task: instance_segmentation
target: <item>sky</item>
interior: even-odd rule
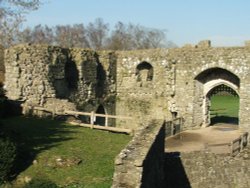
[[[46,24],[50,26],[56,25],[77,24],[82,23],[86,26],[89,22],[93,22],[97,18],[102,18],[106,24],[108,22],[111,29],[119,21],[127,23],[139,24],[146,27],[166,30],[167,38],[176,44],[181,47],[185,44],[196,44],[202,40],[211,40],[213,46],[243,46],[245,40],[250,40],[250,0],[44,0],[43,5],[37,10],[27,15],[24,26],[32,26],[40,24]]]

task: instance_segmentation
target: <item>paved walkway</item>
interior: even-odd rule
[[[187,152],[204,150],[204,149],[208,148],[212,151],[216,153],[228,153],[229,151],[229,146],[225,143],[230,143],[233,140],[239,137],[241,134],[239,130],[237,125],[220,123],[222,124],[216,124],[212,126],[206,128],[202,128],[198,130],[191,130],[185,131],[177,135],[170,137],[166,139],[166,152]],[[223,144],[224,142],[225,144],[225,145],[219,146],[212,146],[210,145],[219,144]]]

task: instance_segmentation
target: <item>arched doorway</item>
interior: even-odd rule
[[[220,93],[229,94],[227,95],[221,95],[220,99],[221,98],[225,99],[230,97],[224,97],[229,95],[231,96],[233,95],[238,97],[236,101],[238,101],[238,106],[239,104],[239,96],[240,80],[238,76],[229,71],[225,69],[219,68],[211,68],[202,72],[195,77],[194,94],[194,106],[193,121],[195,125],[202,126],[207,126],[211,124],[211,99],[214,99],[213,95],[214,96],[220,92]],[[223,118],[220,118],[216,120],[220,120]]]
[[[105,117],[99,117],[97,116],[96,118],[95,125],[98,125],[105,126]],[[105,110],[103,105],[99,105],[96,111],[97,114],[106,114]]]
[[[213,125],[217,123],[225,123],[229,124],[238,125],[239,109],[239,96],[237,92],[233,89],[226,85],[222,84],[215,87],[208,92],[206,96],[208,98],[209,102],[209,111],[210,125]]]

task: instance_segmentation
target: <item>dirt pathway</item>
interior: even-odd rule
[[[227,145],[212,147],[209,145],[228,143],[237,138],[241,135],[240,131],[238,130],[238,126],[236,125],[220,123],[206,128],[202,128],[198,130],[191,130],[185,131],[177,135],[170,137],[166,139],[166,147],[165,151],[168,152],[186,152],[197,151],[202,150],[208,148],[214,152],[217,153],[228,153],[229,151],[229,146]]]

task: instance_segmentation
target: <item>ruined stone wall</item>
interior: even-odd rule
[[[112,188],[120,188],[124,187],[129,188],[141,187],[146,188],[163,188],[164,174],[163,168],[164,166],[164,151],[165,133],[165,129],[162,120],[154,120],[145,127],[137,132],[130,143],[126,146],[116,158],[115,161],[115,169]]]
[[[146,122],[151,118],[163,118],[170,119],[173,117],[184,117],[185,121],[183,128],[188,129],[200,128],[203,124],[209,124],[208,116],[205,108],[204,103],[209,103],[205,97],[205,86],[210,85],[205,82],[216,80],[226,79],[225,83],[233,86],[240,98],[240,106],[239,117],[241,130],[250,131],[250,126],[248,126],[249,119],[250,101],[249,97],[250,93],[250,87],[249,83],[250,77],[249,73],[250,65],[250,47],[220,48],[212,48],[209,41],[204,41],[195,46],[187,46],[182,48],[170,49],[164,49],[148,50],[128,52],[119,52],[117,62],[117,105],[116,110],[117,114],[125,114],[130,116],[141,123]],[[146,62],[153,66],[153,75],[151,80],[146,80],[144,75],[144,80],[138,79],[138,72],[137,68],[142,62]],[[208,76],[204,82],[197,79],[199,75],[207,70],[211,70],[212,68],[227,71],[226,73],[218,73],[215,71],[213,75]],[[121,121],[116,124],[119,126],[132,126],[134,123],[127,121]],[[234,77],[240,80],[237,86],[235,83]]]
[[[203,114],[202,103],[204,98],[204,94],[202,89],[203,85],[195,79],[197,76],[204,71],[213,68],[221,68],[226,70],[232,73],[240,79],[238,94],[240,98],[240,110],[239,114],[240,122],[240,127],[245,130],[250,129],[250,127],[247,125],[249,121],[249,110],[250,100],[248,96],[250,95],[250,90],[249,83],[250,77],[249,73],[250,65],[250,50],[247,48],[241,47],[243,48],[190,48],[186,49],[184,48],[172,50],[169,55],[176,60],[176,83],[175,87],[176,91],[174,98],[176,102],[176,106],[179,114],[185,118],[185,124],[186,128],[193,128],[201,126],[204,118]]]
[[[6,82],[5,84],[7,92],[7,96],[12,100],[18,100],[25,101],[28,103],[36,105],[42,105],[45,103],[45,99],[50,98],[55,98],[57,94],[56,89],[53,84],[53,80],[56,79],[60,80],[63,79],[63,72],[57,71],[54,69],[63,67],[66,60],[65,56],[60,48],[53,48],[46,46],[41,46],[33,47],[20,45],[13,48],[7,49],[5,52]]]
[[[24,108],[24,113],[32,113],[28,107],[36,106],[40,106],[51,109],[56,111],[60,111],[68,109],[74,109],[86,111],[95,111],[101,103],[109,114],[115,114],[115,100],[114,93],[115,87],[114,85],[116,77],[114,70],[115,68],[115,60],[111,52],[104,52],[98,56],[97,53],[91,50],[83,49],[64,49],[59,47],[44,45],[30,45],[19,45],[6,50],[5,52],[6,80],[5,86],[7,91],[8,99],[22,101]]]
[[[173,187],[180,188],[187,187],[198,188],[202,187],[206,188],[225,187],[229,187],[246,188],[250,187],[250,150],[249,146],[245,149],[235,157],[228,156],[215,154],[207,151],[184,153],[179,154],[177,153],[170,153],[166,154],[165,167],[165,179],[166,187]]]
[[[147,123],[147,121],[153,118],[159,119],[160,118],[167,118],[171,117],[168,102],[173,94],[173,88],[174,66],[171,60],[167,59],[168,51],[159,49],[160,50],[153,50],[121,52],[118,53],[117,66],[117,87],[116,110],[116,114],[125,114],[128,116],[133,117],[134,122],[130,120],[128,121],[122,120],[117,122],[117,126],[121,126],[125,127],[134,128],[133,125],[138,124]],[[143,64],[145,65],[145,69],[143,69]],[[147,70],[147,66],[149,67]]]
[[[176,117],[184,117],[185,122],[183,128],[188,129],[198,128],[208,122],[207,108],[208,104],[205,94],[205,87],[209,87],[210,81],[223,79],[236,90],[240,98],[240,128],[249,132],[250,110],[250,81],[250,50],[249,46],[237,48],[212,48],[209,41],[204,41],[195,46],[186,46],[182,48],[129,51],[112,52],[108,51],[100,51],[96,52],[92,50],[76,48],[68,49],[44,45],[21,45],[5,50],[6,82],[7,96],[13,100],[20,100],[29,105],[36,105],[53,108],[53,106],[64,109],[67,104],[72,108],[71,102],[78,110],[87,111],[96,111],[101,104],[105,109],[105,113],[128,116],[133,119],[120,119],[116,120],[116,126],[136,129],[139,125],[146,124],[151,119],[164,119],[169,120]],[[216,72],[212,75],[206,77],[206,71],[214,68],[228,71],[224,74]],[[110,125],[115,125],[115,121],[110,121]],[[205,78],[198,78],[203,74]]]

